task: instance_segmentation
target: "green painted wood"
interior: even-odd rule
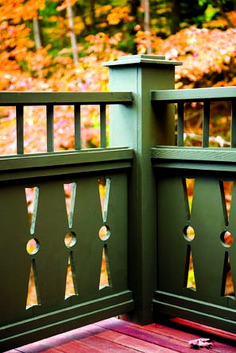
[[[102,256],[102,244],[99,238],[99,230],[102,225],[102,219],[100,202],[98,184],[98,177],[89,177],[81,179],[77,181],[77,193],[75,203],[75,209],[74,213],[75,215],[73,223],[73,230],[77,234],[78,240],[78,244],[76,244],[75,255],[75,270],[77,274],[77,284],[79,293],[79,297],[89,299],[92,294],[99,297],[99,285]]]
[[[16,106],[16,145],[17,154],[23,154],[24,152],[24,122],[23,118],[24,114],[24,106],[21,104],[20,104]]]
[[[5,157],[0,158],[0,164],[1,180],[11,180],[24,179],[41,177],[46,177],[58,175],[66,175],[78,173],[86,173],[90,172],[108,170],[130,168],[133,156],[133,150],[128,148],[121,149],[100,149],[88,150],[81,152],[67,152],[61,153],[61,152],[49,154],[40,154],[21,157],[17,156],[5,158]]]
[[[189,101],[195,101],[193,102],[199,101],[212,100],[210,101],[217,100],[228,100],[235,99],[236,95],[236,87],[219,87],[215,88],[200,88],[192,89],[176,90],[172,89],[164,90],[152,90],[151,95],[151,101],[164,101],[167,103],[171,103],[182,101],[186,102]]]
[[[158,273],[157,280],[157,288],[162,291],[179,294],[183,294],[185,276],[185,272],[187,249],[188,242],[184,238],[184,227],[191,225],[186,210],[186,203],[182,178],[168,176],[158,180],[157,191],[158,204],[157,211],[158,226],[157,233],[158,234],[157,241],[158,256],[157,259],[157,269]]]
[[[53,117],[53,113],[54,109],[52,104],[48,104],[47,107],[46,111],[47,113],[47,152],[53,152],[54,150],[54,140]]]
[[[202,146],[205,147],[209,147],[209,131],[210,113],[210,102],[208,101],[204,101],[204,108],[203,125],[203,131]]]
[[[126,89],[132,92],[134,102],[132,106],[111,106],[110,129],[111,147],[128,146],[134,149],[134,157],[129,182],[129,223],[128,227],[129,239],[128,257],[129,261],[129,285],[134,294],[136,309],[132,319],[142,323],[152,322],[152,294],[156,284],[156,221],[155,182],[152,167],[150,161],[150,148],[154,145],[159,144],[174,145],[174,105],[167,106],[162,104],[150,105],[150,89],[170,89],[174,87],[174,62],[167,61],[162,57],[137,55],[106,64],[110,69],[110,90],[115,91],[122,91]]]
[[[63,105],[84,104],[88,105],[104,103],[109,104],[131,104],[133,100],[131,92],[124,91],[122,92],[55,92],[1,92],[0,97],[0,106],[10,106],[19,104],[35,106],[36,105],[48,105],[46,104]]]
[[[233,181],[235,187],[236,179],[224,171],[216,176],[205,171],[201,174],[186,170],[184,164],[181,171],[168,170],[162,175],[157,168],[158,225],[158,261],[157,265],[158,273],[157,295],[154,300],[154,310],[156,314],[160,312],[170,315],[175,315],[195,321],[201,322],[209,313],[207,306],[212,307],[211,317],[208,321],[210,325],[223,328],[227,327],[230,331],[235,332],[235,311],[236,307],[234,297],[225,296],[224,292],[225,288],[224,275],[225,267],[224,263],[226,254],[229,254],[233,283],[235,283],[235,245],[228,247],[221,242],[221,233],[227,229],[232,235],[235,230],[235,223],[232,216],[235,211],[236,194],[235,188],[232,195],[232,200],[229,223],[225,218],[225,201],[222,186],[223,181]],[[192,204],[190,213],[186,212],[183,182],[183,178],[195,178]],[[189,247],[191,248],[195,282],[195,289],[187,288],[186,276],[188,269],[189,261],[187,256]],[[185,239],[183,230],[187,226],[192,226],[195,236],[193,240]],[[222,327],[223,321],[229,317],[230,323]],[[177,296],[182,297],[182,303],[178,308]],[[164,298],[158,294],[163,292],[167,294]],[[201,310],[198,304],[202,303]],[[169,298],[173,298],[172,302]]]
[[[225,251],[227,251],[229,254],[230,263],[231,267],[231,273],[234,286],[234,290],[236,294],[236,270],[235,272],[236,266],[236,240],[235,235],[236,237],[236,220],[235,216],[236,212],[236,182],[235,178],[233,179],[234,183],[232,193],[231,205],[229,215],[228,229],[231,233],[233,237],[233,244],[230,248],[226,248]],[[232,298],[228,298],[228,307],[234,308],[235,311],[236,309],[236,303],[234,299]]]
[[[200,301],[193,299],[180,296],[170,293],[166,293],[161,291],[157,291],[153,300],[154,304],[154,315],[158,315],[158,313],[162,313],[168,315],[174,316],[201,323],[205,325],[212,326],[230,332],[235,333],[235,311],[229,308],[225,308],[206,302]]]
[[[221,243],[220,235],[225,229],[225,220],[222,205],[222,198],[219,180],[220,179],[204,176],[202,177],[197,177],[195,181],[194,192],[191,216],[191,221],[195,231],[195,237],[192,243],[194,267],[195,268],[196,292],[197,297],[202,298],[202,300],[211,302],[212,303],[218,303],[218,298],[221,302],[222,280],[225,249]]]
[[[157,55],[149,55],[140,54],[136,55],[120,57],[119,60],[115,61],[108,62],[103,64],[105,66],[114,67],[114,68],[121,65],[126,66],[130,66],[137,65],[139,64],[152,66],[154,63],[154,66],[160,65],[161,67],[165,62],[165,65],[170,65],[170,66],[174,65],[177,66],[182,65],[182,63],[177,61],[173,61],[165,60],[165,56]]]
[[[158,164],[158,160],[163,161],[177,160],[189,162],[188,161],[198,162],[202,161],[202,166],[205,162],[214,163],[220,163],[225,162],[225,164],[234,164],[236,159],[236,149],[211,148],[205,149],[200,147],[194,148],[189,147],[185,147],[179,148],[181,147],[163,146],[153,147],[151,152],[151,156]]]
[[[49,314],[45,314],[30,320],[25,320],[22,322],[18,322],[14,325],[10,325],[2,328],[0,342],[0,346],[3,351],[8,350],[12,348],[21,346],[31,342],[37,341],[43,338],[67,331],[114,316],[131,311],[134,307],[134,303],[132,297],[132,293],[128,291],[118,294],[92,300],[86,303],[79,304],[63,310],[53,312]]]
[[[74,120],[75,138],[75,150],[80,150],[81,146],[81,105],[79,104],[75,104],[74,109]]]
[[[178,133],[177,139],[177,143],[179,147],[184,145],[184,138],[183,140],[184,134],[184,102],[180,102],[178,105],[178,112],[177,129],[177,135]]]
[[[230,138],[231,144],[231,148],[235,148],[236,146],[236,100],[234,99],[232,99],[231,104],[231,135],[231,140]]]
[[[0,234],[1,252],[0,281],[1,285],[0,298],[0,319],[1,325],[6,325],[10,323],[19,321],[23,317],[29,317],[25,310],[28,287],[28,283],[30,271],[30,258],[26,251],[26,245],[29,238],[30,231],[29,226],[28,217],[24,187],[17,185],[4,185],[0,189]]]
[[[38,278],[38,285],[40,296],[41,305],[35,308],[34,311],[39,314],[60,308],[64,304],[65,288],[66,274],[68,259],[64,239],[68,229],[68,223],[66,214],[64,190],[62,182],[50,181],[46,181],[43,183],[37,183],[39,190],[39,195],[36,219],[35,232],[35,237],[38,239],[40,247],[39,251],[35,256],[35,261]]]
[[[1,234],[6,233],[7,240],[3,237],[1,241],[3,252],[0,257],[7,263],[1,269],[1,281],[4,282],[4,276],[10,278],[1,295],[1,330],[0,347],[6,349],[20,345],[92,322],[133,310],[134,306],[132,294],[128,289],[128,279],[127,248],[128,240],[127,225],[128,221],[127,210],[128,206],[127,189],[127,173],[120,171],[83,176],[76,175],[65,178],[59,177],[56,170],[54,180],[38,178],[36,183],[31,178],[25,185],[20,181],[16,187],[1,185],[0,192],[2,203],[2,213],[5,219],[0,222]],[[39,191],[37,211],[35,219],[35,226],[31,234],[26,205],[25,188],[36,186]],[[38,304],[26,309],[26,302],[31,261],[34,261],[37,274],[37,284],[39,296]],[[107,219],[103,221],[98,184],[99,178],[109,178],[111,182]],[[110,287],[99,289],[103,247],[107,246],[112,283]],[[63,185],[70,183],[77,183],[72,223],[69,223],[66,212],[65,197]],[[68,259],[72,252],[77,293],[65,299],[66,277]],[[26,243],[32,237],[36,238],[39,244],[39,251],[31,256],[26,251]],[[72,230],[76,236],[76,244],[70,248],[66,248],[64,240],[67,232]],[[111,231],[111,237],[104,242],[99,237],[99,230],[105,223]],[[13,260],[5,250],[5,245],[12,248],[12,234],[16,234],[16,246],[12,251]],[[13,215],[15,222],[11,222]]]

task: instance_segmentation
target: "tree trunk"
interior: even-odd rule
[[[137,19],[138,9],[140,6],[140,0],[131,0],[129,1],[128,2],[129,6],[130,5],[131,10],[130,14],[131,12],[131,16],[132,16],[136,17],[134,18]]]
[[[150,32],[150,11],[149,0],[142,0],[142,6],[144,9],[144,32]],[[147,53],[150,54],[152,50],[151,49],[151,44],[149,39],[147,41]],[[147,37],[149,38],[149,36]]]
[[[38,48],[42,47],[41,39],[40,34],[40,30],[39,23],[37,15],[34,19],[33,17],[33,28],[35,43],[36,49],[40,49]]]
[[[78,64],[77,44],[76,37],[74,27],[73,13],[70,0],[67,0],[66,2],[68,19],[70,34],[71,42],[73,57],[74,64]]]
[[[171,3],[171,8],[172,12],[171,17],[170,30],[171,28],[171,34],[173,34],[177,33],[180,29],[180,1],[178,0],[172,0]]]
[[[95,0],[90,0],[90,10],[91,26],[94,31],[95,23]]]

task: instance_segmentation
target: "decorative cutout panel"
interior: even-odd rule
[[[100,178],[98,181],[99,187],[99,191],[101,206],[103,225],[100,229],[99,232],[99,237],[104,243],[102,254],[100,277],[99,289],[101,290],[105,287],[110,287],[112,286],[110,269],[109,264],[108,251],[108,247],[106,242],[108,241],[111,235],[111,231],[109,226],[106,224],[108,219],[109,196],[110,195],[111,179],[109,178]]]
[[[36,305],[40,305],[40,301],[38,284],[36,267],[35,262],[35,261],[33,258],[31,265],[29,280],[28,287],[28,292],[26,305],[26,309],[28,309],[31,307]]]
[[[73,183],[64,184],[64,190],[66,203],[66,207],[68,220],[68,224],[70,229],[72,228],[74,212],[74,208],[76,193],[76,188],[77,186],[75,182]]]
[[[69,255],[68,262],[67,273],[66,280],[65,299],[66,299],[71,296],[76,295],[78,295],[78,292],[76,286],[76,279],[74,261],[73,256],[73,252],[71,251]]]
[[[102,259],[101,271],[100,275],[100,279],[99,288],[100,290],[106,287],[111,287],[112,285],[110,271],[108,256],[108,253],[106,243],[103,248]]]
[[[38,205],[39,189],[38,187],[33,187],[31,188],[27,188],[25,189],[26,197],[28,212],[29,221],[30,227],[30,234],[33,235],[35,230],[35,227],[37,212]]]
[[[226,307],[236,308],[235,293],[236,274],[235,242],[234,235],[236,231],[236,191],[233,181],[222,180],[210,175],[206,176],[198,175],[194,178],[186,178],[177,175],[165,176],[158,179],[158,263],[158,291],[184,296]]]
[[[29,221],[30,235],[33,237],[26,243],[26,250],[29,255],[34,256],[39,252],[40,248],[40,244],[38,238],[35,237],[35,229],[38,206],[39,192],[39,187],[33,187],[31,188],[25,188],[26,199],[27,203],[28,217]],[[31,261],[31,265],[28,286],[28,291],[26,305],[26,310],[33,306],[36,306],[40,304],[39,295],[39,290],[37,277],[36,262],[34,257]]]
[[[196,290],[196,286],[194,270],[193,259],[191,248],[191,247],[188,243],[187,248],[186,265],[186,271],[185,276],[184,287],[194,290]]]
[[[222,291],[222,296],[228,297],[235,298],[235,294],[233,281],[232,277],[230,259],[229,254],[226,250],[225,255],[224,268],[223,272]]]
[[[196,290],[196,286],[194,270],[192,250],[190,243],[194,240],[195,236],[195,232],[194,228],[190,225],[191,221],[191,215],[193,199],[194,191],[194,187],[195,179],[184,178],[182,179],[183,187],[184,197],[186,205],[186,213],[187,217],[186,221],[187,225],[186,225],[183,230],[183,234],[186,241],[187,239],[188,245],[187,243],[186,258],[186,268],[184,276],[185,276],[184,281],[184,287],[194,290]]]

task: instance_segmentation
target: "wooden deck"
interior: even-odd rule
[[[190,323],[179,319],[173,320],[167,325],[159,324],[153,324],[145,326],[141,326],[114,318],[106,320],[46,339],[15,349],[9,351],[6,353],[102,353],[111,353],[109,352],[120,353],[142,352],[149,353],[170,353],[179,352],[190,353],[195,350],[190,347],[189,341],[194,339],[203,338],[211,338],[212,346],[210,349],[204,348],[199,349],[201,353],[207,352],[222,353],[236,353],[236,335]]]

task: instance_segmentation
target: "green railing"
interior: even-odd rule
[[[152,148],[153,167],[156,172],[158,209],[158,254],[157,259],[158,281],[154,299],[154,311],[171,315],[175,315],[235,332],[235,314],[236,306],[235,297],[236,271],[235,232],[235,218],[236,182],[235,176],[236,166],[236,133],[235,129],[236,119],[235,113],[236,91],[235,86],[225,88],[210,88],[174,91],[153,91],[151,95],[153,104],[163,104],[176,103],[178,112],[177,117],[177,147],[170,146],[166,147],[162,146]],[[230,144],[231,148],[209,147],[209,130],[211,110],[211,103],[215,101],[228,101],[231,107],[231,119]],[[202,147],[184,147],[184,107],[186,102],[203,102],[203,110]]]
[[[54,106],[70,105],[74,107],[74,127],[75,143],[74,150],[81,150],[81,106],[88,105],[98,105],[100,108],[100,147],[106,147],[106,106],[112,104],[128,104],[132,103],[132,96],[131,92],[88,93],[74,92],[59,92],[55,93],[49,92],[33,92],[29,93],[23,92],[2,92],[0,96],[0,106],[12,106],[16,107],[16,132],[17,154],[24,154],[24,106],[46,106],[47,138],[47,152],[54,152],[54,126],[53,122],[54,116]]]
[[[128,148],[106,148],[106,106],[113,104],[132,105],[132,96],[131,92],[121,93],[25,93],[2,92],[0,96],[0,106],[15,106],[16,114],[16,135],[17,155],[0,156],[0,237],[1,251],[0,280],[1,286],[0,303],[0,350],[3,351],[48,336],[108,317],[133,310],[134,303],[128,283],[127,246],[128,239],[127,230],[127,185],[133,157],[133,150]],[[46,107],[47,134],[47,153],[24,154],[24,106],[42,105]],[[55,105],[74,105],[75,150],[54,152],[54,119],[53,114]],[[100,148],[80,150],[80,112],[82,105],[96,104],[100,106]]]
[[[174,67],[179,64],[157,56],[136,55],[105,64],[110,68],[110,93],[0,93],[0,106],[16,106],[17,154],[0,157],[0,230],[1,258],[0,343],[1,351],[111,316],[126,314],[126,318],[145,325],[158,319],[159,314],[175,315],[226,329],[235,333],[235,297],[234,293],[236,258],[234,237],[236,204],[235,173],[236,169],[235,134],[235,88],[188,90],[174,91]],[[47,153],[24,154],[24,105],[46,105],[47,137]],[[215,100],[230,100],[232,105],[231,148],[208,148],[210,102]],[[71,151],[54,151],[54,140],[53,113],[55,105],[73,105],[74,109],[75,148]],[[202,101],[204,105],[203,147],[189,148],[184,146],[184,102]],[[95,104],[100,106],[100,148],[81,150],[81,105]],[[106,146],[106,105],[110,105],[110,146]],[[178,143],[175,145],[175,103],[178,103]]]

